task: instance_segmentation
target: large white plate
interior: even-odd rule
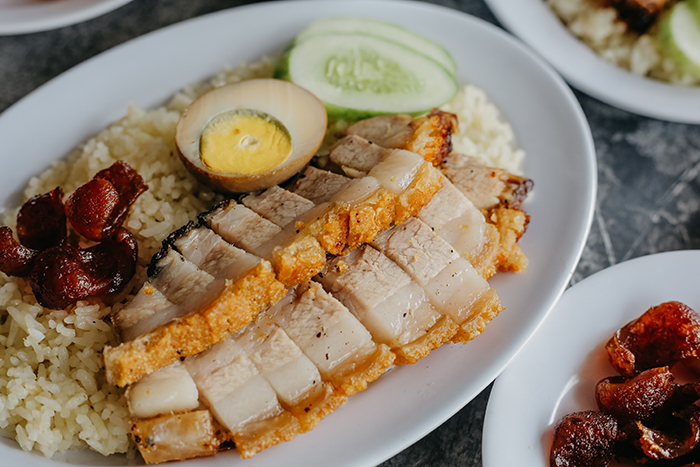
[[[0,0],[0,35],[7,35],[29,33],[53,29],[78,23],[99,16],[115,9],[127,3],[132,0]]]
[[[494,13],[504,26],[532,47],[554,66],[573,86],[609,104],[638,114],[666,120],[691,123],[700,123],[700,86],[688,87],[673,85],[635,75],[603,60],[588,47],[569,32],[543,0],[485,0]]]
[[[476,340],[468,344],[443,347],[415,365],[394,369],[324,420],[313,432],[265,451],[250,461],[241,461],[235,453],[224,453],[212,459],[195,461],[187,465],[296,466],[323,465],[373,465],[389,457],[433,430],[485,388],[501,371],[541,323],[566,286],[582,251],[592,219],[596,182],[594,147],[584,115],[567,85],[549,67],[511,36],[480,20],[452,10],[414,2],[357,1],[353,2],[291,2],[262,4],[221,12],[160,30],[117,47],[78,66],[30,94],[0,116],[0,140],[4,145],[0,156],[9,170],[0,171],[0,200],[8,200],[34,174],[121,115],[130,100],[151,108],[165,101],[176,89],[213,74],[224,65],[259,59],[262,55],[278,53],[312,19],[334,15],[369,15],[406,25],[447,46],[458,64],[460,81],[481,86],[503,111],[528,155],[525,171],[535,182],[535,195],[525,206],[533,219],[520,244],[531,260],[528,270],[520,275],[501,274],[492,281],[507,308]],[[22,452],[11,440],[0,446],[0,459],[12,459],[11,465],[36,466],[54,465],[35,455]],[[87,463],[106,462],[94,456]]]
[[[683,302],[696,310],[700,310],[700,290],[697,286],[697,279],[700,272],[700,251],[682,251],[647,256],[622,263],[590,276],[566,291],[550,315],[532,339],[496,381],[489,400],[485,419],[482,451],[484,467],[518,466],[523,467],[548,467],[553,425],[565,415],[576,411],[597,409],[594,393],[595,385],[600,379],[617,374],[608,361],[604,345],[616,330],[638,317],[649,308],[664,302],[674,300]]]

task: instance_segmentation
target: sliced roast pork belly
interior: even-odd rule
[[[126,392],[126,396],[130,413],[133,418],[141,419],[154,417],[159,415],[189,411],[195,409],[199,406],[199,394],[195,383],[185,367],[179,360],[171,365],[162,368],[130,385]]]
[[[350,134],[337,141],[330,149],[332,156],[331,160],[343,168],[349,168],[353,171],[368,173],[373,167],[386,158],[391,149],[375,144],[364,138],[357,135]]]
[[[318,368],[324,380],[330,381],[342,394],[349,396],[366,388],[368,383],[379,377],[394,361],[395,356],[385,344],[375,344],[367,330],[340,302],[324,291],[320,284],[313,282],[308,282],[299,285],[269,310],[266,314],[290,337]]]
[[[177,314],[178,307],[170,301],[147,280],[133,299],[125,305],[126,306],[112,316],[112,321],[114,325],[119,332],[122,341],[127,341],[132,340],[138,336],[154,328],[149,322],[149,318],[160,313],[170,316]]]
[[[106,375],[109,382],[121,387],[132,383],[162,367],[170,364],[182,357],[198,354],[248,324],[258,314],[280,299],[287,290],[276,278],[269,262],[262,261],[235,281],[226,281],[223,291],[210,303],[179,318],[170,321],[130,341],[122,343],[116,347],[106,346],[104,352]]]
[[[320,204],[329,201],[334,194],[339,191],[349,182],[348,178],[335,173],[309,166],[305,171],[302,178],[297,181],[291,191],[311,201],[316,204]]]
[[[242,199],[242,203],[249,208],[282,228],[312,208],[315,204],[309,200],[277,186],[275,186],[257,195],[249,195]]]
[[[528,261],[517,242],[525,231],[530,218],[521,208],[522,203],[534,186],[532,180],[514,175],[504,170],[486,166],[479,159],[459,154],[452,154],[449,159],[449,166],[444,169],[444,173],[463,194],[474,203],[476,207],[485,211],[487,220],[497,227],[500,234],[499,243],[499,270],[518,272],[526,268]]]
[[[414,363],[445,342],[450,340],[457,331],[456,325],[450,320],[445,318],[432,307],[421,287],[415,282],[399,267],[383,254],[367,244],[343,256],[337,257],[330,261],[325,271],[318,279],[325,289],[346,306],[371,333],[374,341],[388,345],[397,356],[395,363],[400,364]]]
[[[455,248],[459,254],[467,259],[474,266],[481,276],[487,279],[497,272],[499,258],[499,244],[500,236],[496,227],[486,221],[483,213],[479,210],[447,179],[443,175],[442,188],[420,212],[417,216],[430,227],[449,244]]]
[[[294,438],[300,431],[299,421],[281,406],[273,388],[251,360],[246,356],[245,352],[233,339],[229,338],[213,346],[204,353],[184,359],[187,369],[197,385],[202,400],[215,416],[218,422],[230,432],[241,457],[248,458],[260,451],[274,445]]]
[[[499,205],[515,209],[519,209],[534,185],[530,179],[512,174],[506,170],[488,166],[477,158],[454,153],[447,160],[443,172],[458,189],[479,209],[490,209]]]
[[[209,227],[226,241],[249,252],[254,252],[264,243],[280,232],[281,228],[268,220],[262,217],[243,205],[238,204],[232,200],[224,200],[209,211],[200,215],[199,219],[202,224]]]
[[[432,229],[419,219],[413,218],[403,224],[394,227],[378,235],[372,244],[409,274],[425,291],[428,299],[438,310],[460,326],[452,340],[459,342],[471,340],[483,331],[485,327],[503,308],[495,291],[489,287],[488,283],[474,268],[470,262],[459,256],[454,248],[434,233]]]
[[[131,432],[140,452],[147,464],[154,464],[197,457],[210,456],[216,454],[222,441],[225,441],[212,416],[208,410],[199,410],[178,414],[168,414],[142,420],[137,420],[132,423]]]
[[[346,131],[347,135],[355,135],[385,148],[404,149],[417,153],[437,167],[451,151],[451,135],[457,131],[457,117],[452,114],[435,109],[426,116],[413,119],[406,115],[386,115],[363,120],[349,127]]]
[[[282,406],[295,416],[299,420],[302,432],[309,431],[321,421],[325,415],[329,414],[345,402],[346,397],[335,390],[331,384],[323,381],[318,369],[313,363],[289,337],[286,333],[263,314],[258,320],[236,335],[235,339],[275,391]]]

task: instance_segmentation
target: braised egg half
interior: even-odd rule
[[[327,124],[327,115],[323,104],[310,92],[290,82],[272,79],[256,79],[223,86],[212,90],[195,100],[183,113],[176,127],[176,144],[181,158],[190,172],[200,181],[218,190],[240,193],[268,188],[286,180],[302,169],[318,150],[324,137]]]

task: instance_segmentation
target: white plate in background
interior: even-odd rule
[[[696,285],[700,273],[700,251],[679,251],[652,255],[627,261],[601,271],[585,279],[566,291],[549,316],[535,335],[497,380],[490,395],[484,425],[482,452],[484,467],[518,466],[523,467],[548,467],[553,427],[565,414],[585,410],[597,410],[594,391],[596,383],[605,377],[618,375],[608,361],[604,345],[617,330],[642,314],[651,307],[667,301],[681,301],[696,310],[700,310],[700,288]]]
[[[267,450],[246,461],[240,459],[234,451],[185,463],[189,466],[300,466],[321,465],[364,466],[377,464],[420,439],[468,403],[498,375],[538,327],[565,288],[581,254],[591,224],[596,187],[595,153],[587,122],[571,90],[553,70],[512,36],[481,20],[453,10],[416,2],[376,1],[330,2],[270,2],[224,11],[174,25],[122,44],[81,64],[31,93],[0,115],[0,141],[4,141],[1,156],[12,169],[0,171],[0,198],[7,206],[29,178],[125,113],[128,101],[147,107],[160,105],[182,86],[209,77],[224,66],[279,53],[299,31],[316,18],[343,15],[372,16],[404,25],[445,45],[458,63],[460,81],[482,87],[512,124],[519,144],[528,152],[524,172],[535,181],[534,196],[524,204],[532,220],[520,244],[531,262],[522,274],[500,274],[491,281],[506,308],[477,339],[465,345],[446,345],[414,365],[395,368],[322,421],[313,431]],[[24,467],[55,466],[57,462],[22,451],[12,440],[0,444],[0,458]],[[124,457],[69,453],[68,462],[92,465],[125,462]],[[8,164],[20,157],[23,164]],[[45,129],[38,139],[37,128]]]
[[[570,84],[586,93],[611,105],[639,114],[664,120],[700,124],[700,86],[689,87],[671,84],[656,80],[635,75],[627,70],[606,62],[568,30],[543,0],[485,0],[498,19],[506,28],[533,48],[555,67]]]
[[[132,0],[0,0],[0,35],[9,35],[30,33],[54,29],[74,24],[94,18],[113,10],[131,1]]]

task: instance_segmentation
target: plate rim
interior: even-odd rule
[[[555,68],[571,85],[587,94],[612,106],[633,113],[647,117],[674,122],[696,124],[700,123],[700,86],[683,86],[636,75],[627,70],[607,62],[570,32],[543,0],[484,0],[497,19],[509,31],[529,45]]]
[[[18,6],[0,7],[0,36],[26,34],[46,31],[76,24],[95,18],[114,10],[132,1],[132,0],[62,0],[61,2],[53,3],[32,4],[24,6]]]
[[[460,17],[463,21],[484,28],[523,53],[548,75],[566,101],[573,113],[586,146],[580,149],[586,156],[588,175],[591,182],[586,185],[587,205],[587,213],[577,222],[583,225],[583,229],[579,230],[578,241],[563,267],[566,271],[561,277],[557,286],[552,288],[547,295],[549,303],[548,309],[537,315],[540,320],[536,323],[530,323],[530,331],[527,336],[519,336],[518,347],[521,348],[552,309],[566,287],[580,258],[593,221],[597,183],[597,171],[594,145],[590,129],[582,109],[571,90],[551,67],[514,37],[510,36],[501,29],[481,19],[456,10],[434,5],[393,0],[383,1],[363,1],[352,4],[375,4],[401,5],[417,10],[433,11]],[[71,79],[69,73],[75,73],[84,68],[90,67],[110,54],[115,54],[141,44],[157,36],[170,34],[180,28],[185,28],[196,22],[205,22],[208,18],[237,11],[270,7],[271,3],[261,3],[224,10],[193,18],[142,35],[95,56],[81,63],[44,84],[19,100],[0,115],[0,126],[3,122],[3,117],[10,118],[21,105],[36,98],[64,80]],[[488,375],[481,375],[479,384],[472,396],[460,403],[444,407],[440,414],[431,418],[431,422],[414,428],[400,443],[396,442],[388,454],[385,452],[381,457],[364,455],[355,461],[357,465],[384,460],[394,455],[424,436],[442,423],[459,410],[487,386],[507,365],[518,351],[508,353],[507,357],[500,356],[499,363]],[[325,3],[320,0],[295,1],[282,4],[290,5],[306,4],[311,5]]]

